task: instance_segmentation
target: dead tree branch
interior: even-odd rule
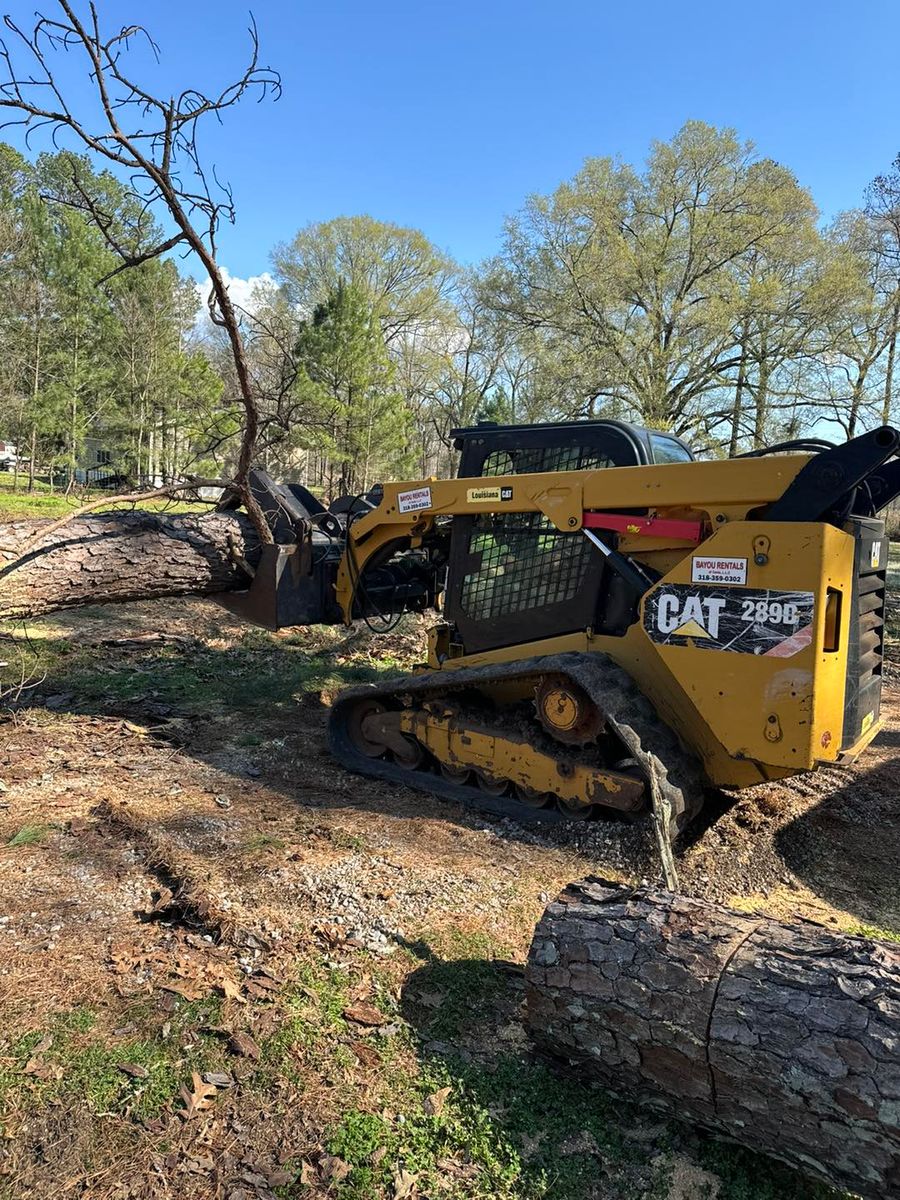
[[[212,95],[191,87],[168,99],[158,97],[126,72],[127,51],[135,40],[144,39],[158,56],[156,44],[142,25],[129,25],[112,34],[102,32],[94,2],[82,18],[70,0],[58,0],[59,17],[40,15],[30,33],[7,14],[3,20],[9,35],[0,45],[0,106],[13,114],[0,128],[14,124],[25,126],[27,141],[39,130],[48,130],[55,145],[66,134],[95,157],[107,160],[120,175],[127,175],[132,196],[140,203],[142,213],[162,208],[176,229],[172,236],[146,245],[139,220],[131,238],[122,235],[111,216],[75,181],[78,203],[98,227],[109,246],[122,260],[121,270],[140,265],[183,244],[198,257],[210,279],[209,309],[212,319],[226,331],[244,413],[243,429],[234,483],[263,542],[273,539],[247,481],[255,450],[260,418],[238,317],[216,257],[216,237],[221,221],[235,221],[235,207],[230,187],[220,181],[215,170],[204,165],[198,143],[198,126],[204,117],[221,115],[249,94],[260,100],[281,95],[280,75],[259,62],[259,36],[252,18],[249,30],[251,54],[240,77]],[[83,116],[70,105],[55,73],[55,55],[70,52],[81,56],[102,118]]]

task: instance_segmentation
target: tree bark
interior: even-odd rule
[[[259,537],[247,515],[237,512],[172,515],[142,511],[86,514],[42,541],[38,531],[54,522],[21,520],[0,525],[0,619],[29,617],[78,606],[186,595],[205,595],[248,587],[248,576],[237,564],[231,548],[254,567],[259,559]]]
[[[622,888],[593,879],[569,886],[546,910],[535,934],[526,971],[529,1026],[538,1045],[573,1064],[615,1092],[706,1127],[837,1186],[879,1200],[900,1195],[900,947],[844,935],[806,921],[789,925],[662,891]]]

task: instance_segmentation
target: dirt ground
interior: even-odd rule
[[[631,880],[658,876],[653,854],[641,830],[615,822],[523,828],[345,772],[330,760],[323,739],[328,702],[336,687],[415,660],[421,639],[416,626],[379,644],[357,632],[274,636],[249,632],[212,604],[198,601],[99,609],[39,622],[1,643],[6,685],[25,672],[30,688],[0,726],[0,1197],[193,1198],[492,1196],[761,1200],[829,1194],[760,1159],[647,1117],[587,1088],[533,1057],[521,1026],[521,968],[538,914],[565,883],[590,873]],[[685,891],[782,916],[799,915],[872,936],[900,936],[899,685],[889,678],[884,697],[888,726],[860,764],[724,798],[679,862]]]

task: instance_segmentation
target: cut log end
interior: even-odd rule
[[[879,1199],[900,1195],[900,947],[843,935],[808,922],[786,924],[657,890],[630,890],[591,879],[568,887],[545,912],[533,939],[526,975],[529,1028],[537,1044],[615,1092],[717,1132],[838,1187]]]

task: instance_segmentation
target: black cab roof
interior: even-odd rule
[[[451,430],[455,448],[461,452],[459,477],[473,477],[485,474],[524,473],[537,470],[572,470],[603,466],[645,465],[693,461],[694,456],[689,446],[674,434],[648,429],[613,419],[515,424],[481,422],[474,426]],[[513,462],[511,470],[497,467],[493,460],[501,460]]]

